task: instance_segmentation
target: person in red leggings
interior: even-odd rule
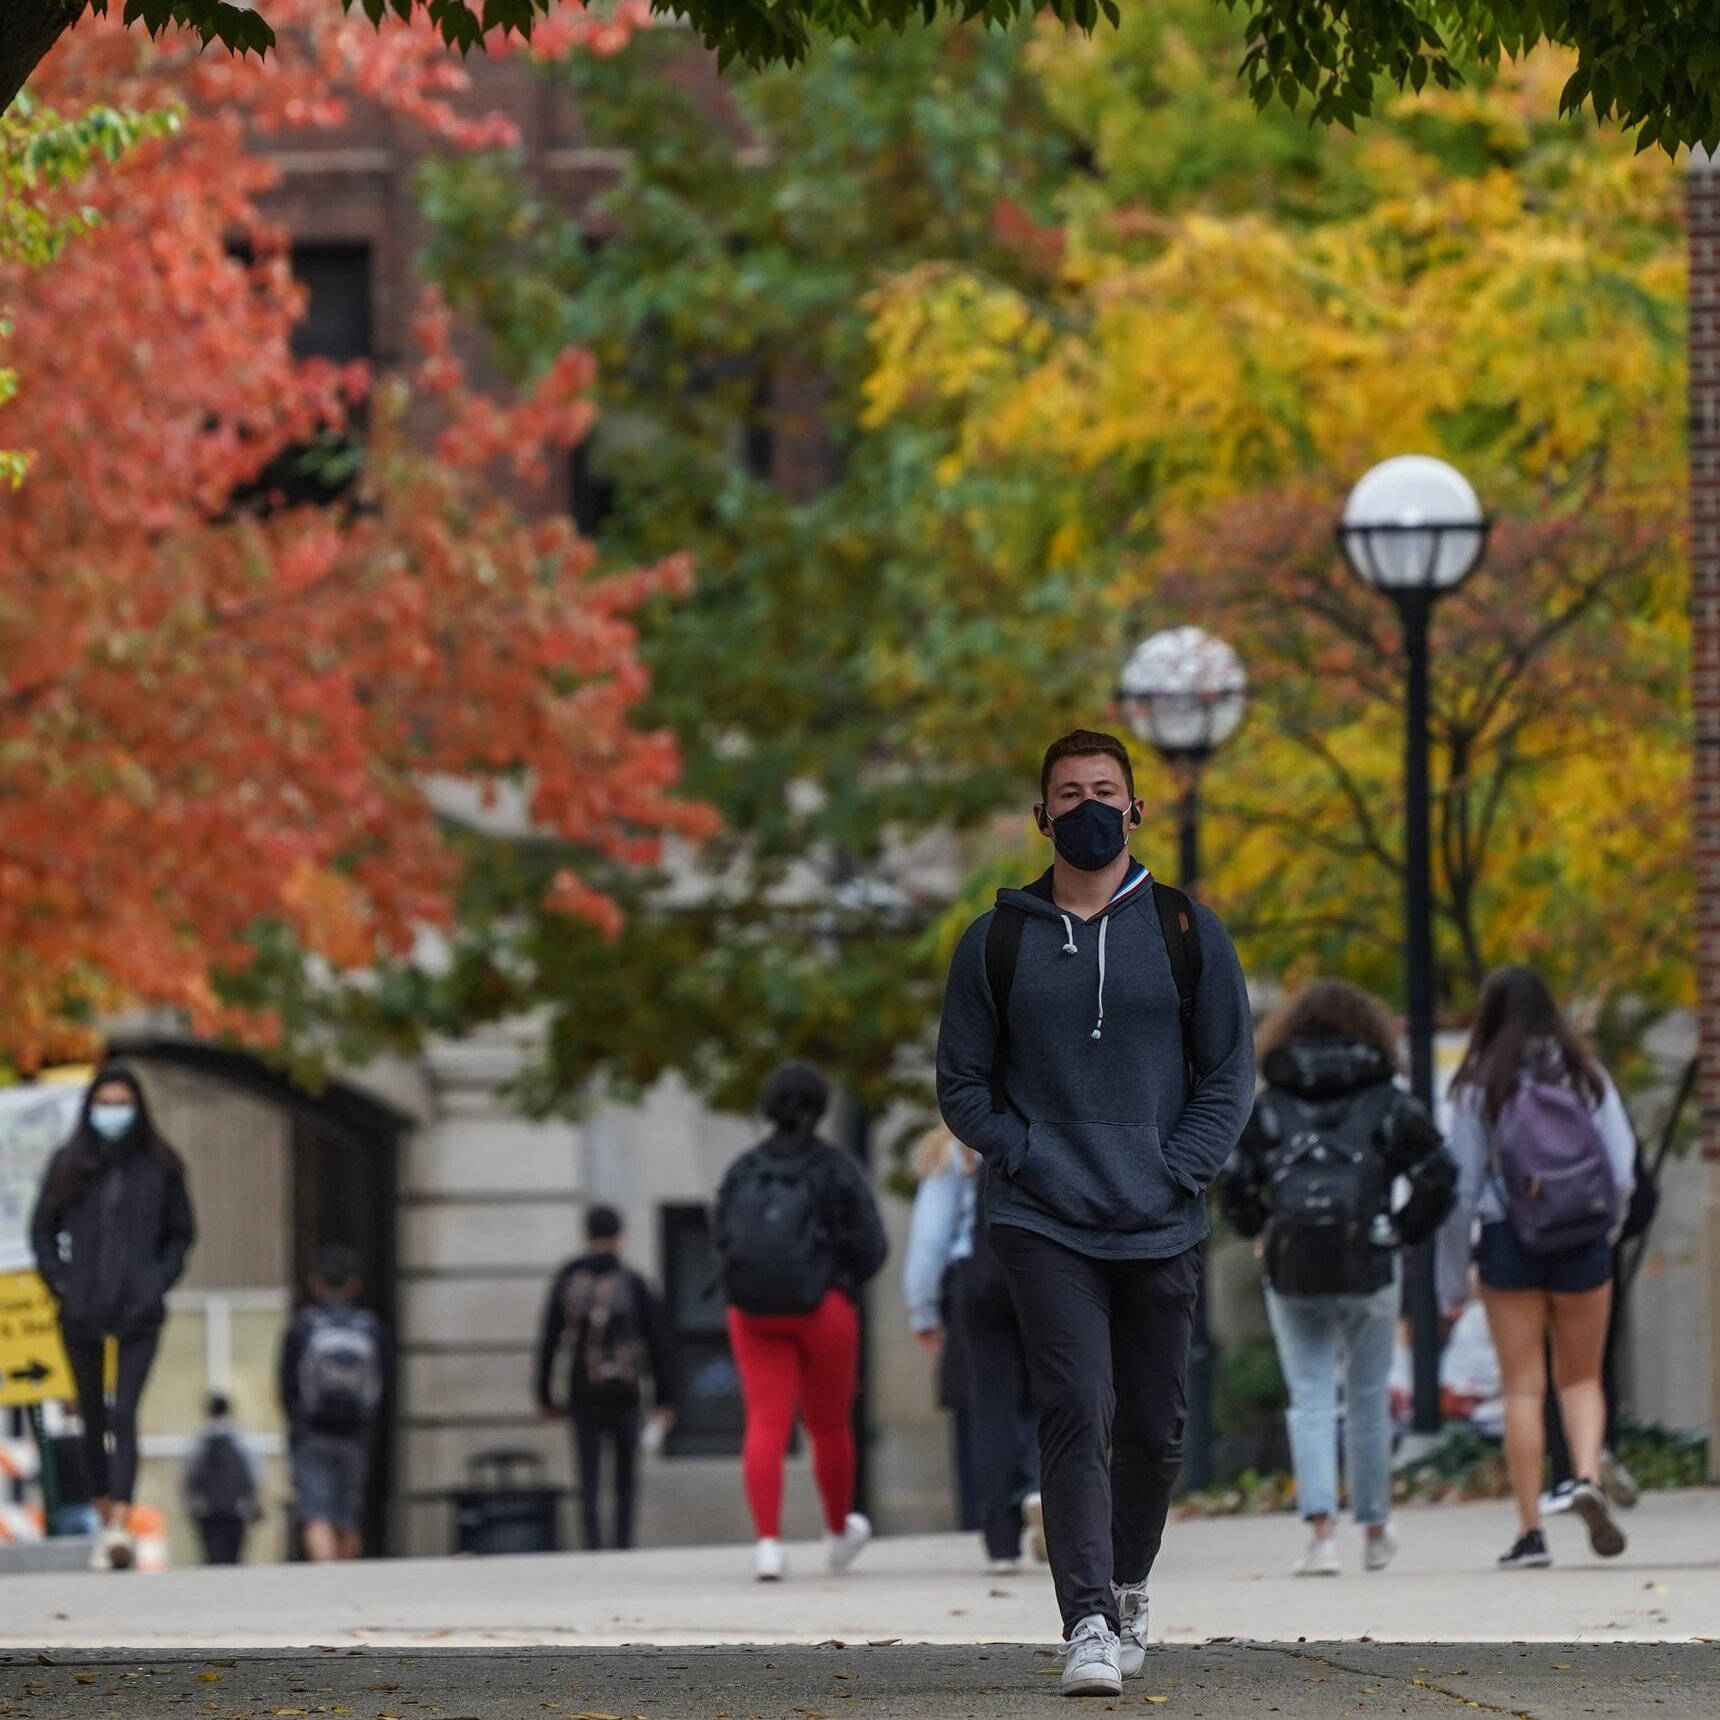
[[[852,1509],[856,1474],[852,1416],[857,1389],[860,1342],[859,1292],[884,1262],[887,1246],[878,1207],[864,1169],[856,1159],[819,1139],[816,1131],[831,1098],[826,1079],[807,1063],[786,1063],[765,1084],[760,1105],[774,1132],[732,1164],[716,1197],[714,1239],[721,1267],[731,1345],[741,1380],[746,1417],[742,1475],[758,1539],[754,1566],[760,1580],[777,1580],[785,1573],[780,1540],[783,1468],[797,1410],[811,1440],[815,1478],[825,1514],[827,1563],[833,1571],[846,1570],[873,1533],[868,1518]]]

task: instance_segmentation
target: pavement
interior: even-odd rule
[[[1063,1704],[1057,1694],[1058,1663],[1048,1652],[1023,1645],[867,1646],[675,1648],[394,1652],[346,1650],[209,1657],[88,1655],[0,1656],[0,1714],[11,1720],[182,1720],[186,1716],[247,1720],[276,1716],[353,1716],[360,1720],[866,1720],[1006,1720],[1019,1716],[1129,1714],[1329,1720],[1338,1714],[1457,1719],[1478,1713],[1548,1720],[1595,1716],[1708,1720],[1720,1711],[1720,1649],[1697,1645],[1471,1646],[1439,1650],[1375,1644],[1170,1646],[1150,1654],[1145,1677],[1127,1681],[1123,1700]]]
[[[804,1644],[829,1641],[1047,1644],[1059,1634],[1050,1583],[1043,1566],[1004,1580],[984,1575],[976,1537],[881,1536],[844,1578],[829,1576],[814,1545],[788,1547],[789,1580],[777,1586],[751,1581],[751,1548],[729,1546],[508,1558],[371,1561],[336,1567],[269,1565],[145,1574],[87,1573],[0,1578],[0,1648],[117,1647],[142,1648],[453,1647]],[[1359,1572],[1360,1537],[1346,1529],[1347,1575],[1334,1579],[1295,1579],[1286,1574],[1303,1538],[1293,1516],[1172,1523],[1154,1579],[1153,1631],[1160,1640],[1188,1644],[1219,1640],[1455,1642],[1688,1642],[1720,1637],[1720,1490],[1651,1494],[1624,1519],[1632,1543],[1619,1560],[1594,1560],[1576,1520],[1557,1517],[1547,1526],[1556,1563],[1551,1571],[1499,1573],[1493,1563],[1514,1537],[1514,1513],[1502,1503],[1406,1508],[1396,1518],[1403,1552],[1385,1574]]]
[[[1008,1716],[1056,1709],[1055,1607],[1043,1567],[1003,1580],[984,1575],[971,1536],[884,1536],[843,1579],[824,1573],[815,1546],[789,1548],[790,1580],[774,1586],[750,1580],[750,1548],[724,1547],[530,1557],[0,1578],[0,1720],[191,1715],[218,1717],[352,1715],[378,1720],[643,1720],[844,1719],[863,1709],[877,1716]],[[1549,1525],[1556,1564],[1550,1571],[1499,1573],[1492,1563],[1513,1537],[1514,1514],[1500,1503],[1405,1509],[1397,1520],[1404,1551],[1389,1572],[1364,1576],[1353,1531],[1342,1578],[1298,1580],[1285,1575],[1302,1539],[1293,1517],[1173,1523],[1154,1581],[1154,1654],[1121,1703],[1091,1702],[1084,1711],[1306,1716],[1345,1714],[1720,1715],[1720,1490],[1651,1495],[1626,1520],[1632,1544],[1620,1560],[1593,1560],[1574,1520]]]

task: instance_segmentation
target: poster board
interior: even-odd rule
[[[83,1105],[87,1084],[82,1081],[48,1082],[0,1089],[0,1274],[34,1268],[34,1260],[29,1246],[28,1227],[41,1179],[51,1154],[70,1137]]]

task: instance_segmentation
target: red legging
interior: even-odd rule
[[[842,1292],[832,1289],[817,1309],[803,1315],[755,1317],[730,1307],[727,1317],[731,1345],[740,1374],[746,1413],[742,1476],[758,1537],[779,1538],[784,1463],[797,1407],[812,1444],[814,1473],[829,1530],[842,1533],[852,1505],[855,1477],[855,1453],[851,1420],[858,1379],[859,1321],[855,1304]]]

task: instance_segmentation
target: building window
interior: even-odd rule
[[[662,1274],[678,1390],[677,1418],[665,1448],[669,1455],[710,1456],[739,1454],[744,1430],[744,1413],[739,1378],[727,1340],[725,1309],[717,1284],[717,1265],[707,1208],[701,1205],[664,1205],[659,1214]]]
[[[292,274],[307,289],[308,301],[303,318],[293,331],[292,348],[296,359],[321,358],[343,364],[374,357],[374,328],[371,247],[362,243],[298,243],[291,251]]]
[[[291,349],[296,360],[320,359],[344,365],[373,359],[374,335],[370,246],[360,243],[295,243],[290,257],[293,275],[307,290],[306,312],[291,334]],[[325,427],[303,442],[285,449],[251,482],[234,495],[234,506],[265,514],[279,508],[303,506],[330,507],[350,502],[363,469],[368,405],[360,400],[350,405],[343,425]]]
[[[572,451],[570,466],[569,508],[576,527],[582,537],[593,539],[614,511],[616,504],[616,487],[614,481],[601,470],[593,455],[592,436],[588,434]]]

